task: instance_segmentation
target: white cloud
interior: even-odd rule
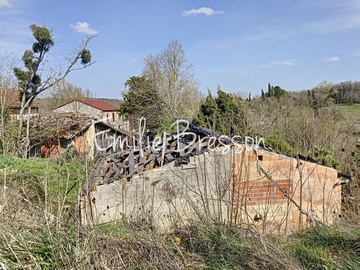
[[[3,7],[10,7],[11,5],[9,1],[10,0],[0,0],[0,8]]]
[[[329,62],[336,62],[340,61],[340,58],[337,56],[333,56],[335,57],[331,57],[324,59],[324,61]]]
[[[295,64],[291,61],[277,61],[269,64],[263,65],[261,66],[264,68],[268,68],[278,66],[292,66]]]
[[[95,35],[99,33],[98,31],[91,28],[90,29],[90,24],[86,22],[78,22],[74,25],[75,24],[70,24],[70,27],[76,30],[77,32],[91,35]]]
[[[209,7],[202,7],[198,9],[193,9],[184,11],[182,14],[184,17],[189,16],[195,16],[203,14],[206,16],[211,16],[217,14],[224,14],[224,11],[216,11]]]
[[[281,64],[288,66],[293,66],[294,64],[295,63],[291,62],[286,61]]]

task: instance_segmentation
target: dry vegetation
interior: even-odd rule
[[[196,221],[184,228],[178,228],[166,233],[159,232],[146,226],[121,221],[92,227],[81,227],[77,222],[74,209],[77,195],[91,165],[75,159],[70,163],[63,160],[56,161],[35,159],[26,160],[2,155],[0,159],[0,192],[0,269],[356,269],[360,268],[359,253],[359,216],[352,210],[344,213],[353,215],[348,219],[344,218],[342,223],[332,227],[315,226],[290,236],[281,236],[261,235],[248,227],[232,226],[205,221]],[[75,188],[71,189],[75,183],[80,183]],[[359,202],[359,196],[353,199]]]

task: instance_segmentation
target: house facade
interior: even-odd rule
[[[21,101],[20,92],[16,90],[13,90],[1,88],[0,91],[0,105],[5,108],[9,110],[9,114],[11,119],[14,120],[19,120],[20,111],[21,107]],[[38,114],[39,112],[39,105],[37,101],[35,101],[37,100],[33,101],[29,109],[31,110],[27,111],[29,110],[24,111],[24,117],[26,117],[29,111],[30,116],[34,116]]]
[[[72,113],[76,115],[85,115],[101,121],[117,129],[120,129],[125,131],[129,130],[129,123],[124,118],[119,111],[119,108],[113,105],[101,100],[89,99],[82,99],[80,100],[75,100],[65,104],[55,109],[54,112],[59,113]]]

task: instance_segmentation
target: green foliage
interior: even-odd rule
[[[22,56],[22,60],[26,70],[22,70],[16,66],[13,70],[16,78],[17,78],[20,89],[21,96],[24,95],[26,96],[26,100],[35,98],[38,93],[38,89],[41,85],[41,78],[38,73],[39,65],[43,60],[45,55],[50,49],[54,44],[51,31],[45,27],[41,27],[34,24],[31,24],[30,28],[33,34],[35,41],[32,46],[32,50],[26,50]]]
[[[91,62],[91,58],[92,58],[90,51],[87,49],[83,49],[80,53],[81,60],[81,64],[85,65]]]
[[[233,94],[227,93],[222,90],[218,86],[217,92],[217,96],[213,97],[209,90],[207,98],[201,103],[198,113],[193,122],[198,125],[210,128],[223,135],[242,135],[246,133],[247,126],[248,122],[244,104],[242,98]]]
[[[196,118],[194,121],[197,125],[210,128],[214,130],[215,130],[217,121],[220,121],[220,114],[217,112],[219,111],[218,106],[216,100],[212,95],[210,91],[211,90],[208,90],[208,94],[204,101],[201,104]]]
[[[273,135],[265,138],[265,144],[273,149],[277,150],[285,154],[287,154],[291,156],[295,154],[295,151],[291,145],[286,141],[284,136],[280,131],[276,131]]]
[[[152,82],[144,76],[139,77],[133,76],[126,81],[125,86],[128,87],[128,90],[122,93],[123,97],[123,101],[120,106],[124,115],[127,116],[130,121],[131,129],[138,130],[139,120],[140,117],[145,117],[146,121],[146,125],[150,132],[150,136],[156,135],[157,132],[160,131],[161,124],[164,120],[162,116],[162,108],[158,102],[159,98],[158,92],[156,91]]]
[[[14,68],[14,73],[18,80],[18,84],[21,89],[22,89],[26,88],[27,82],[31,81],[32,73],[31,71],[24,71],[18,68]]]
[[[262,92],[262,97],[274,97],[278,99],[282,98],[283,97],[288,97],[289,95],[287,91],[283,89],[279,86],[272,86],[269,82],[268,84],[268,89],[266,94],[263,93],[263,89]]]
[[[269,84],[271,83],[268,83],[268,87],[267,96],[270,97],[274,97],[275,95],[274,87]]]
[[[335,99],[333,98],[336,96],[337,90],[334,84],[333,84],[329,82],[325,81],[319,84],[311,90],[310,106],[311,107],[312,107],[317,115],[320,108],[329,106],[329,105],[334,103]]]
[[[49,51],[52,46],[54,46],[54,42],[52,38],[52,34],[50,30],[48,30],[45,26],[41,27],[38,26],[34,24],[33,23],[30,27],[30,28],[36,41],[33,45],[33,51],[36,53],[45,53]]]
[[[356,254],[350,251],[350,241],[351,235],[348,234],[335,227],[316,226],[297,233],[292,237],[294,242],[289,245],[291,250],[292,250],[299,261],[305,269],[358,269],[360,266],[360,261],[356,258]]]
[[[261,98],[264,99],[265,98],[265,94],[263,89],[261,89]]]
[[[312,158],[313,158],[319,163],[323,165],[331,167],[336,168],[339,166],[340,162],[335,158],[335,154],[334,147],[327,148],[316,146],[315,146],[312,152]]]
[[[89,37],[82,49],[77,53],[75,58],[71,62],[70,66],[64,73],[63,78],[52,78],[42,85],[41,75],[42,71],[39,64],[43,63],[46,55],[55,44],[52,35],[52,31],[44,26],[42,27],[32,24],[30,27],[35,40],[32,45],[32,49],[24,52],[22,59],[25,69],[24,71],[16,66],[13,70],[16,78],[17,78],[21,96],[25,95],[25,102],[29,101],[29,103],[42,92],[56,83],[65,78],[68,73],[73,70],[70,68],[80,59],[82,65],[86,66],[90,64],[92,57],[90,51],[86,47],[87,43],[92,39]],[[25,107],[25,104],[21,105]]]
[[[65,194],[70,186],[77,182],[80,183],[85,181],[85,169],[82,164],[75,161],[69,162],[66,161],[62,162],[56,162],[38,158],[28,159],[13,157],[5,155],[0,155],[0,169],[2,173],[0,173],[0,183],[1,183],[3,174],[5,169],[9,172],[7,176],[9,180],[7,184],[15,188],[23,189],[24,192],[30,192],[37,198],[43,198],[44,190],[44,183],[47,183],[49,188],[48,192],[52,198],[56,198]],[[74,200],[77,196],[76,191],[69,194],[68,201]]]

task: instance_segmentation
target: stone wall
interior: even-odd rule
[[[193,220],[201,220],[250,225],[264,233],[286,233],[316,221],[331,224],[339,213],[341,201],[341,193],[340,188],[331,188],[338,180],[338,172],[333,169],[313,163],[302,161],[269,151],[261,150],[257,154],[252,150],[245,150],[235,155],[234,151],[223,156],[221,147],[220,149],[190,158],[189,164],[176,167],[174,162],[161,167],[139,173],[128,181],[115,181],[111,183],[98,185],[87,196],[81,197],[79,206],[81,218],[83,224],[108,222],[119,219],[124,219],[147,224],[165,229],[174,226],[181,226]],[[313,216],[313,220],[308,219]]]
[[[116,181],[112,183],[98,186],[86,197],[81,198],[80,209],[83,223],[101,223],[124,218],[129,220],[153,225],[164,229],[173,226],[181,226],[192,220],[213,220],[219,222],[229,221],[232,207],[231,202],[232,193],[231,170],[231,155],[221,155],[221,152],[216,151],[189,158],[190,162],[186,165],[175,167],[173,162],[161,167],[146,171],[132,177],[130,181]]]
[[[76,100],[75,100],[58,108],[54,110],[54,112],[61,113],[67,113],[84,114],[100,119],[104,118],[103,111],[83,103]]]

